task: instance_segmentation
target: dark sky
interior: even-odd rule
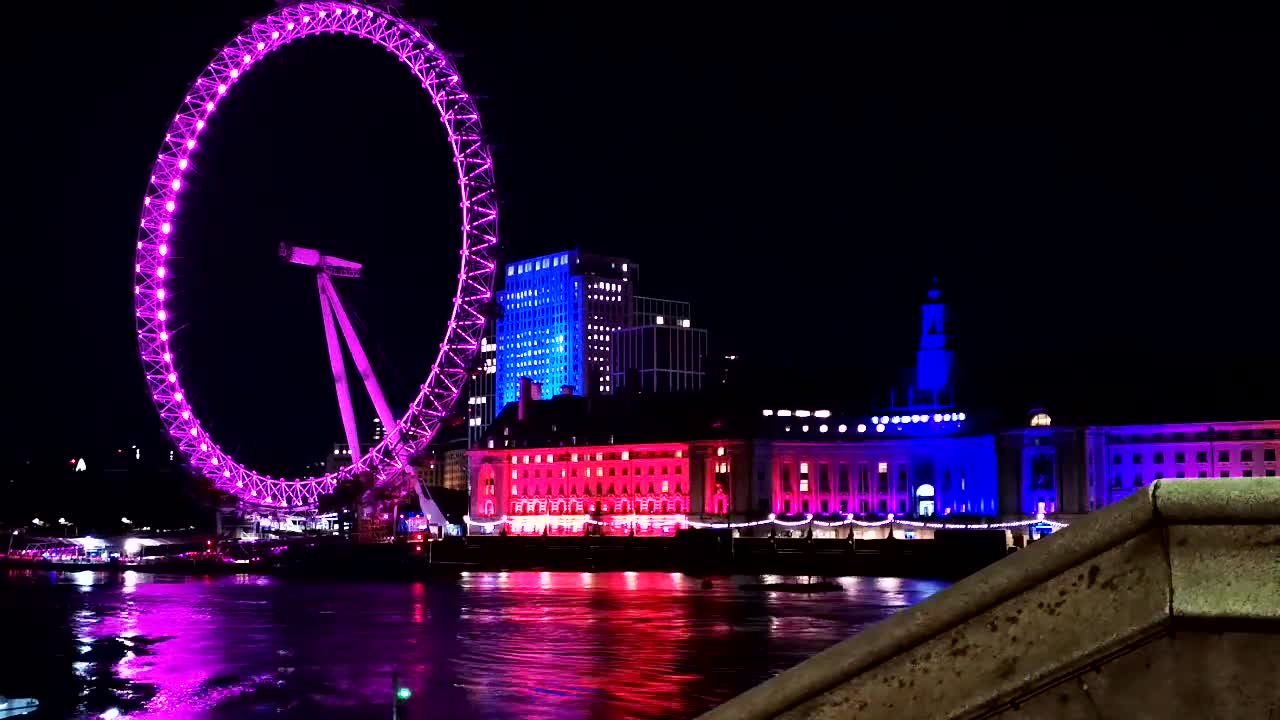
[[[772,400],[870,411],[900,367],[911,365],[922,289],[937,275],[952,305],[963,404],[1010,412],[1041,405],[1068,417],[1105,420],[1218,419],[1280,415],[1277,283],[1280,279],[1280,113],[1273,84],[1280,56],[1266,18],[1203,14],[1069,15],[1031,6],[995,13],[967,6],[869,15],[820,3],[783,3],[761,13],[742,3],[511,3],[443,0],[406,3],[404,12],[432,17],[436,41],[453,52],[496,148],[505,254],[511,259],[571,247],[631,257],[642,266],[641,292],[688,299],[719,349],[741,353],[758,371],[760,392]],[[310,41],[277,53],[235,88],[206,135],[179,223],[175,276],[178,359],[193,397],[221,442],[259,464],[291,463],[320,454],[340,434],[312,280],[274,257],[276,243],[289,239],[367,263],[367,278],[341,285],[395,405],[402,407],[439,343],[457,260],[457,197],[439,121],[407,72],[374,47],[342,38]],[[219,47],[271,2],[130,2],[63,3],[57,17],[9,18],[4,111],[8,194],[5,292],[18,317],[9,332],[5,418],[13,447],[84,448],[152,440],[159,430],[134,353],[131,283],[135,230],[148,167],[185,88]]]

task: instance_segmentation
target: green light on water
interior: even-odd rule
[[[410,699],[412,695],[411,689],[406,687],[400,687],[397,691],[396,695],[398,700],[403,701]]]

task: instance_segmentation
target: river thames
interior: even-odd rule
[[[414,695],[399,711],[399,718],[690,718],[873,623],[944,589],[944,582],[887,578],[840,578],[842,592],[808,595],[741,590],[739,586],[760,577],[713,578],[710,589],[699,579],[671,573],[464,573],[461,577],[413,583],[334,583],[247,576],[192,578],[132,573],[34,573],[11,570],[0,578],[0,613],[6,671],[0,674],[0,695],[38,698],[43,708],[31,717],[226,718],[305,718],[322,720],[390,717],[393,672]]]

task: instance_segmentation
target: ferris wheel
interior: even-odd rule
[[[259,19],[220,50],[192,84],[165,134],[144,195],[135,266],[135,308],[139,350],[151,397],[172,440],[194,469],[246,505],[281,510],[312,509],[320,496],[333,491],[340,482],[359,476],[372,478],[374,486],[394,486],[405,473],[408,460],[427,445],[462,392],[485,327],[484,307],[491,301],[495,276],[498,215],[491,156],[474,100],[464,89],[457,69],[422,28],[383,9],[359,3],[319,1],[288,4]],[[296,40],[320,34],[340,34],[367,40],[390,52],[414,74],[436,108],[450,144],[461,197],[461,262],[451,313],[437,357],[418,394],[401,418],[392,417],[339,302],[330,277],[358,277],[360,265],[304,248],[281,246],[281,254],[291,262],[315,268],[339,403],[352,453],[352,463],[335,472],[310,478],[276,478],[251,470],[222,449],[205,429],[182,384],[178,363],[170,344],[175,319],[165,300],[174,291],[165,263],[181,245],[184,176],[199,162],[201,132],[216,118],[220,102],[263,57]],[[354,417],[333,321],[336,317],[387,434],[363,454],[355,440]]]

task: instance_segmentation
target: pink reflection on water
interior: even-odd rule
[[[401,720],[434,718],[689,718],[879,619],[940,589],[942,584],[908,580],[839,579],[846,592],[809,596],[743,591],[739,586],[762,577],[714,578],[709,589],[698,579],[670,573],[533,572],[465,573],[459,578],[406,583],[305,583],[246,576],[205,579],[166,578],[140,574],[63,576],[79,604],[69,619],[74,641],[91,659],[104,642],[118,648],[107,669],[128,692],[139,692],[145,704],[122,712],[130,718],[307,718],[313,720],[383,716],[394,669],[415,697],[400,713]],[[84,675],[105,672],[101,666],[74,657]]]
[[[426,618],[424,599],[426,589],[422,582],[416,582],[412,584],[413,608],[413,624],[422,624]]]
[[[579,573],[509,572],[502,587],[509,601],[485,614],[483,621],[464,637],[465,655],[459,659],[459,676],[470,680],[465,687],[474,705],[493,713],[532,718],[617,717],[679,718],[691,715],[689,684],[698,678],[681,667],[694,637],[689,609],[680,590],[683,585],[668,573]],[[485,671],[484,666],[496,663],[507,669],[501,675]],[[464,578],[463,583],[483,586],[484,576]],[[553,604],[545,601],[549,592],[557,599]]]

